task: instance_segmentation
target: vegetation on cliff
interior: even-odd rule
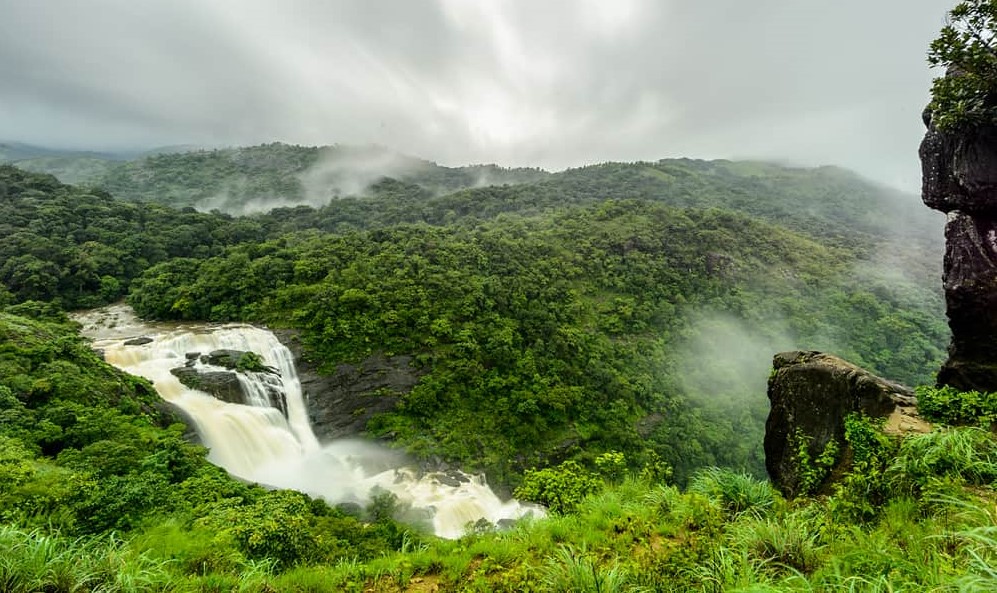
[[[241,217],[118,200],[102,189],[65,186],[51,177],[0,166],[0,284],[3,409],[0,496],[0,582],[13,592],[59,587],[86,590],[421,590],[726,590],[740,586],[774,590],[926,588],[987,577],[978,560],[994,553],[973,529],[993,524],[959,509],[987,497],[989,441],[977,432],[953,431],[970,460],[953,472],[924,464],[916,482],[898,482],[884,455],[874,455],[835,498],[787,503],[759,479],[765,375],[772,351],[793,347],[826,348],[893,378],[923,384],[940,361],[945,336],[935,265],[928,263],[930,218],[911,217],[900,250],[889,220],[906,220],[904,197],[834,169],[800,170],[764,164],[676,160],[593,166],[552,175],[526,170],[516,185],[472,188],[469,174],[454,182],[412,177],[372,179],[362,195]],[[417,385],[367,427],[423,457],[437,456],[484,470],[522,496],[551,505],[556,516],[499,533],[484,525],[459,542],[440,541],[390,520],[392,501],[383,497],[358,517],[292,492],[269,492],[237,482],[209,464],[156,402],[147,384],[111,370],[76,337],[59,310],[111,302],[126,294],[139,313],[156,318],[251,321],[300,328],[308,357],[327,368],[377,355],[408,354],[421,367]],[[279,146],[144,161],[189,189],[236,157],[281,164],[292,162],[297,149]],[[260,196],[280,186],[283,173],[260,173]],[[912,525],[909,538],[895,534],[904,521]],[[201,162],[179,177],[180,162]],[[920,562],[897,564],[913,549]],[[868,491],[877,493],[874,509],[862,500]]]
[[[947,23],[936,40],[932,42],[928,55],[930,65],[945,68],[945,75],[935,78],[932,88],[931,121],[945,131],[966,131],[978,126],[997,124],[997,40],[994,35],[997,21],[997,5],[988,0],[969,0],[958,3],[950,12]]]
[[[684,492],[674,486],[659,465],[632,474],[619,454],[602,455],[590,470],[572,462],[536,473],[521,492],[527,496],[558,495],[554,515],[498,532],[483,525],[458,541],[438,540],[390,521],[391,500],[379,499],[360,519],[294,492],[264,490],[235,481],[203,459],[203,450],[184,442],[168,414],[158,410],[148,384],[106,366],[55,312],[48,321],[0,313],[2,377],[3,419],[0,438],[0,587],[12,593],[41,591],[429,591],[900,591],[991,591],[997,584],[992,564],[997,560],[997,518],[992,484],[997,477],[997,443],[991,433],[977,428],[945,429],[897,441],[880,435],[878,427],[858,417],[851,420],[846,442],[853,452],[852,469],[827,498],[786,501],[765,482],[734,471],[714,468],[695,472]],[[14,310],[37,316],[44,312],[29,304]]]

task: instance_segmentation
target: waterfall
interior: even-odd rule
[[[243,324],[182,326],[139,322],[127,306],[115,305],[75,316],[110,365],[150,380],[161,397],[183,410],[194,423],[194,427],[209,452],[208,459],[233,475],[268,486],[295,489],[334,503],[347,502],[366,503],[374,489],[388,490],[396,495],[400,503],[428,519],[437,535],[454,538],[463,534],[466,525],[482,519],[495,523],[532,514],[542,514],[542,509],[514,501],[502,502],[479,476],[460,476],[459,484],[445,483],[433,474],[419,476],[398,454],[364,441],[343,440],[320,444],[312,430],[291,352],[265,329]],[[184,385],[169,370],[192,363],[200,367],[207,366],[192,355],[227,349],[254,352],[279,373],[237,373],[249,402],[229,403]],[[283,393],[287,415],[275,407],[270,394],[276,390]],[[139,335],[152,339],[147,343],[127,346],[125,342]]]

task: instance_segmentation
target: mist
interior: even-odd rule
[[[773,353],[801,347],[780,321],[768,320],[752,324],[727,313],[712,311],[702,311],[692,314],[686,339],[676,346],[676,367],[681,387],[693,402],[714,409],[737,410],[766,402],[767,379],[772,366]]]
[[[378,147],[352,148],[324,149],[316,163],[298,176],[304,191],[304,203],[316,207],[324,206],[332,200],[347,196],[364,196],[372,184],[385,177],[399,178],[416,170],[417,166],[415,160]]]

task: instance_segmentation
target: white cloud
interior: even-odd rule
[[[311,144],[377,143],[450,164],[483,162],[556,168],[606,160],[654,159],[669,156],[776,158],[849,166],[890,184],[917,186],[916,146],[922,132],[919,116],[932,78],[923,56],[951,4],[949,0],[859,1],[780,0],[693,2],[642,0],[416,0],[400,2],[385,0],[220,0],[216,2],[97,0],[90,2],[8,3],[0,27],[0,132],[7,139],[95,148],[186,143],[239,144],[278,140]]]

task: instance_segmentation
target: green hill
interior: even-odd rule
[[[731,209],[824,239],[850,244],[860,237],[866,245],[885,235],[921,244],[926,236],[940,244],[940,218],[921,206],[918,197],[873,184],[848,171],[832,167],[794,168],[770,163],[668,159],[655,162],[605,163],[549,174],[537,169],[506,169],[490,165],[444,167],[377,147],[326,146],[310,147],[274,143],[250,147],[151,153],[124,162],[98,153],[68,153],[10,144],[0,154],[0,161],[15,162],[22,169],[52,174],[65,183],[82,183],[103,189],[123,200],[156,202],[177,207],[193,206],[204,211],[215,209],[235,214],[306,205],[323,209],[327,231],[338,223],[373,226],[386,223],[423,221],[437,224],[465,217],[486,218],[502,212],[528,213],[571,204],[590,204],[608,199],[635,199],[659,201],[672,206]],[[364,198],[359,206],[351,196]]]
[[[365,196],[340,198],[319,209],[301,205],[243,217],[122,200],[103,190],[64,185],[51,176],[0,165],[0,364],[0,585],[9,591],[74,590],[420,591],[584,591],[711,590],[988,590],[992,584],[994,443],[989,433],[975,429],[945,430],[896,444],[862,423],[852,437],[861,462],[827,500],[786,502],[759,480],[765,380],[773,351],[790,348],[826,348],[889,377],[913,383],[929,383],[948,339],[937,285],[936,221],[907,212],[909,197],[879,188],[838,169],[793,169],[767,164],[682,161],[591,166],[516,185],[438,191],[425,182],[379,177]],[[422,372],[412,392],[395,394],[399,407],[374,418],[367,430],[415,454],[487,471],[493,482],[553,506],[555,516],[496,533],[484,526],[458,542],[441,541],[393,522],[387,498],[356,517],[289,491],[270,492],[234,481],[204,460],[204,451],[185,442],[144,381],[115,372],[86,347],[58,309],[107,303],[126,294],[139,313],[158,318],[254,321],[300,329],[309,358],[327,368],[379,354],[410,354]]]
[[[870,423],[855,423],[849,434],[858,465],[827,499],[785,501],[766,483],[730,470],[708,469],[697,472],[684,491],[669,483],[667,468],[651,459],[628,478],[625,457],[610,453],[596,457],[592,469],[570,462],[529,476],[521,495],[558,496],[555,515],[498,530],[481,526],[457,541],[441,540],[390,520],[391,500],[380,499],[359,518],[292,491],[270,491],[238,482],[204,460],[204,450],[182,440],[183,430],[159,405],[148,383],[119,372],[102,362],[56,309],[35,305],[20,305],[0,315],[0,586],[10,593],[45,591],[247,591],[251,592],[426,591],[802,591],[993,590],[996,522],[992,483],[997,477],[997,444],[990,432],[974,428],[942,429],[898,442],[882,437]]]
[[[192,206],[204,211],[216,209],[232,213],[267,211],[274,207],[303,204],[320,206],[335,198],[348,195],[366,195],[369,187],[384,177],[392,177],[419,185],[432,193],[444,193],[467,187],[496,183],[515,183],[543,178],[546,173],[533,169],[505,169],[490,165],[450,168],[392,152],[384,148],[339,146],[307,147],[274,143],[260,146],[151,155],[118,165],[86,181],[126,200],[152,201],[177,207]]]

